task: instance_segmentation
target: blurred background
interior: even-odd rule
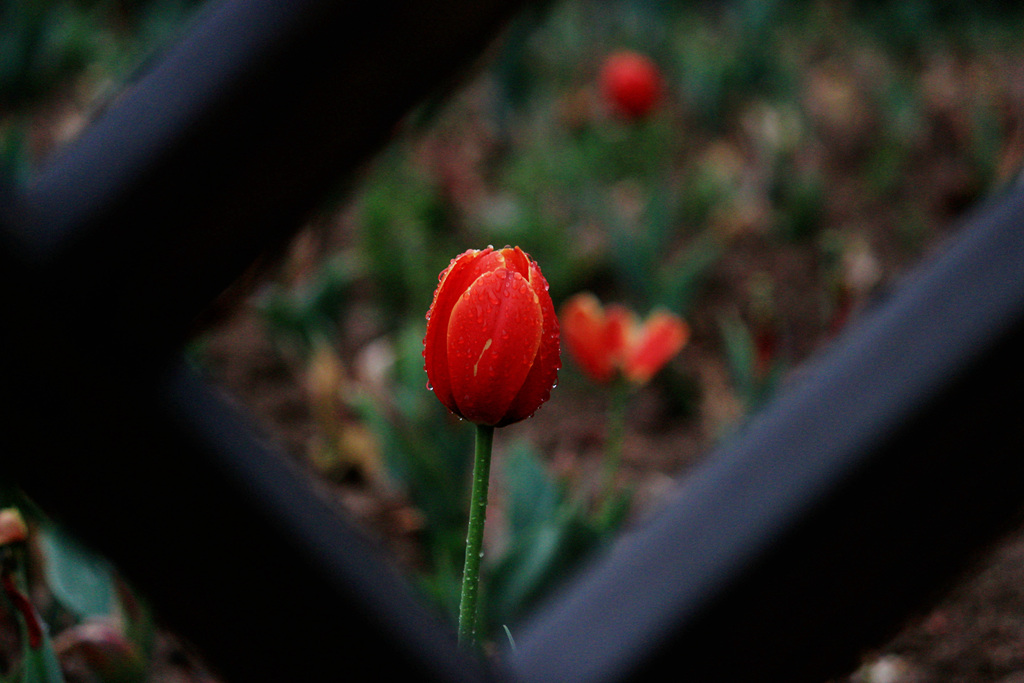
[[[691,330],[686,346],[650,381],[623,394],[588,377],[564,348],[559,386],[535,417],[497,432],[485,552],[483,619],[490,639],[514,638],[517,622],[620,531],[653,511],[681,478],[827,345],[957,230],[957,216],[1017,183],[1024,154],[1024,6],[999,1],[796,0],[780,1],[558,0],[527,9],[511,23],[456,86],[410,111],[384,150],[342,184],[273,266],[261,265],[211,312],[186,353],[380,544],[439,613],[454,616],[461,572],[473,429],[450,415],[427,389],[422,356],[425,314],[442,268],[465,249],[518,244],[541,265],[556,308],[581,291],[645,315],[659,307],[680,316]],[[200,8],[189,0],[1,0],[0,5],[0,170],[8,183],[23,184],[86,125]],[[39,517],[33,531],[36,595],[51,625],[65,680],[213,680],[188,646],[158,628],[109,568]],[[1010,681],[1024,678],[1024,551],[1012,537],[974,578],[878,652],[868,652],[850,681]],[[607,60],[625,51],[649,59],[652,95],[642,107],[624,107]],[[19,671],[21,641],[15,618],[0,618],[0,676]],[[98,649],[131,661],[107,671],[85,655]],[[31,509],[12,489],[8,503]],[[97,638],[94,623],[112,627]]]

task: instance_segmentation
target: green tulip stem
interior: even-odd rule
[[[458,638],[460,645],[473,645],[476,641],[477,607],[480,579],[480,567],[483,554],[482,548],[487,502],[490,466],[494,430],[493,426],[477,425],[474,463],[465,559],[459,614],[459,627]]]
[[[626,410],[632,387],[625,380],[620,380],[611,387],[611,398],[607,416],[607,432],[604,456],[602,465],[601,488],[601,499],[607,503],[614,489],[615,478],[621,466],[626,417]]]

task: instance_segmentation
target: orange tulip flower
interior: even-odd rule
[[[623,306],[614,304],[604,307],[592,293],[580,293],[571,298],[563,305],[561,317],[566,346],[584,372],[598,383],[608,383],[620,376],[635,385],[644,384],[684,347],[689,338],[689,327],[677,316],[663,309],[656,309],[641,323],[635,313]]]

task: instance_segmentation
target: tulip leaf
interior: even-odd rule
[[[722,244],[713,236],[704,235],[697,238],[658,270],[658,286],[654,298],[656,303],[664,306],[682,316],[688,315],[696,300],[701,285],[725,252]]]
[[[517,616],[536,594],[540,587],[546,584],[557,564],[566,531],[565,525],[552,522],[538,526],[532,533],[520,538],[506,557],[491,583],[493,609],[501,622],[507,621]]]
[[[116,609],[116,597],[111,568],[105,561],[55,526],[48,525],[41,532],[40,541],[46,557],[45,570],[47,582],[55,597],[62,605],[80,619],[109,616]]]
[[[739,394],[748,400],[754,393],[755,387],[754,373],[755,351],[750,331],[736,314],[722,317],[720,321],[720,327],[725,348],[729,369]]]
[[[557,587],[583,560],[597,549],[608,536],[597,530],[578,514],[579,507],[565,502],[555,516],[547,519],[512,539],[510,548],[492,569],[489,577],[488,620],[491,627],[513,622],[521,617],[551,590]]]
[[[547,472],[532,447],[523,441],[513,446],[507,458],[504,470],[508,497],[507,504],[509,522],[512,528],[511,533],[520,534],[555,516],[560,502],[560,487]]]
[[[565,486],[548,472],[540,458],[529,444],[517,443],[509,452],[504,469],[507,518],[509,526],[509,548],[490,568],[487,619],[494,629],[521,616],[584,558],[596,549],[618,529],[629,507],[628,493],[610,500],[598,519],[590,519],[584,505],[567,497]]]
[[[64,683],[63,673],[45,623],[28,596],[24,549],[19,549],[6,557],[2,573],[4,585],[1,593],[16,619],[22,647],[20,667],[14,674],[14,679],[20,683]]]
[[[49,635],[44,631],[42,641],[38,647],[34,648],[30,647],[26,641],[23,654],[21,683],[65,683],[62,669]]]
[[[771,395],[780,375],[784,369],[783,363],[776,360],[765,370],[758,370],[757,351],[751,331],[738,315],[734,313],[722,317],[719,322],[726,353],[726,357],[731,375],[738,395],[747,410],[752,411],[760,407]]]

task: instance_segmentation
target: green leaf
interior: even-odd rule
[[[41,532],[40,541],[46,557],[45,568],[46,580],[56,599],[67,609],[81,619],[110,616],[116,608],[116,595],[110,567],[104,560],[87,549],[55,526],[47,526]]]
[[[749,403],[755,392],[755,381],[754,374],[755,352],[754,344],[749,330],[737,314],[732,314],[721,318],[719,322],[730,372],[739,394],[743,397],[744,401]]]
[[[538,597],[543,588],[551,582],[561,565],[570,520],[564,518],[559,520],[551,520],[536,527],[514,540],[514,545],[497,566],[489,583],[490,590],[489,605],[492,619],[501,623],[513,621]]]
[[[681,315],[686,316],[691,311],[706,278],[722,257],[724,249],[720,242],[711,235],[699,237],[661,267],[657,272],[658,286],[655,303],[665,306]]]
[[[532,447],[527,442],[519,442],[513,446],[507,458],[504,469],[506,478],[508,515],[512,535],[518,535],[551,519],[557,514],[561,500],[560,487],[547,471]]]
[[[12,608],[17,620],[22,647],[20,667],[13,679],[21,683],[64,683],[63,673],[49,636],[46,623],[42,620],[36,608],[27,596],[24,549],[17,549],[13,554],[6,556],[3,572],[4,588],[0,592],[4,597],[4,602]]]
[[[50,638],[44,628],[43,639],[39,647],[32,649],[26,641],[24,648],[24,656],[22,666],[22,683],[64,683],[65,679],[58,659]]]

